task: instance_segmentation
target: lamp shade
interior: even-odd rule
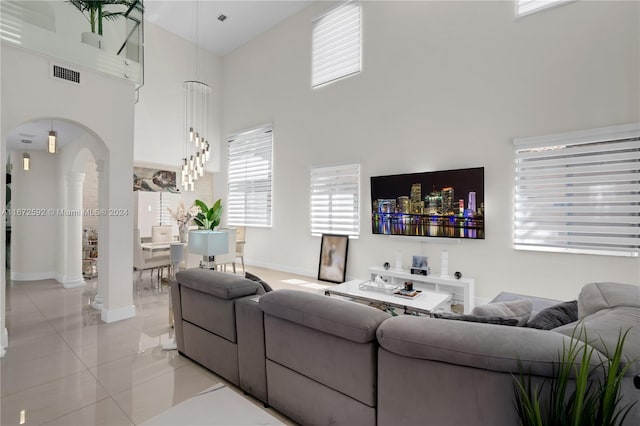
[[[213,256],[226,253],[228,252],[228,241],[227,232],[220,231],[200,230],[193,230],[189,232],[189,252],[206,256]]]

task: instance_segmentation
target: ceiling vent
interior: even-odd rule
[[[74,83],[80,84],[80,72],[63,67],[58,65],[52,64],[52,77],[68,81]]]

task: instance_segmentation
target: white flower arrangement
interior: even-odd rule
[[[198,207],[194,204],[187,210],[184,205],[183,201],[180,201],[175,211],[170,208],[167,208],[171,216],[177,223],[179,227],[186,227],[190,224],[193,219],[200,211]]]

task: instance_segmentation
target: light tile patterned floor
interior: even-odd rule
[[[36,424],[59,425],[125,425],[140,424],[175,405],[224,380],[173,351],[162,351],[162,344],[173,336],[173,330],[168,324],[168,291],[166,286],[160,291],[153,286],[147,274],[133,285],[137,317],[109,324],[101,322],[99,312],[89,306],[96,292],[96,280],[88,281],[84,288],[65,289],[55,281],[12,282],[7,290],[7,325],[10,343],[7,353],[0,361],[1,425]],[[325,284],[312,279],[264,269],[248,267],[249,271],[259,276],[274,288],[294,288],[307,291],[320,292]],[[290,279],[303,281],[315,288],[281,282]],[[294,424],[270,408],[266,410],[288,424]],[[263,410],[262,404],[252,398],[246,397]]]

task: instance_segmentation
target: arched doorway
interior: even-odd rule
[[[68,289],[85,285],[83,270],[84,249],[83,242],[85,218],[91,223],[95,244],[95,253],[99,252],[97,240],[101,226],[105,228],[106,217],[101,217],[99,206],[106,204],[100,197],[100,172],[107,158],[108,152],[103,142],[92,132],[81,124],[58,118],[45,118],[27,122],[16,127],[8,133],[6,148],[12,165],[11,181],[12,211],[16,213],[11,222],[11,280],[20,281],[53,278]],[[83,202],[87,165],[90,161],[94,165],[95,171],[91,192],[96,196],[93,204],[85,206]],[[54,153],[49,152],[46,145],[49,132],[55,132],[57,141]],[[29,158],[28,171],[22,164],[22,158]],[[95,272],[100,269],[99,258],[95,258]]]

